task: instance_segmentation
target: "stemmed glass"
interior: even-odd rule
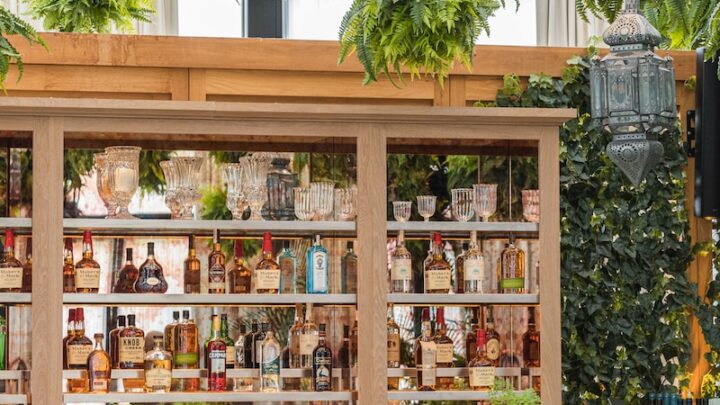
[[[128,211],[129,204],[138,187],[140,147],[120,146],[110,147],[105,149],[108,162],[107,166],[108,168],[109,188],[113,199],[117,202],[118,210],[114,218],[123,219],[136,219]]]
[[[412,201],[394,201],[393,204],[393,212],[395,220],[402,223],[406,222],[410,219],[411,213],[411,209]]]
[[[424,219],[425,222],[429,222],[430,218],[434,215],[436,208],[436,196],[428,195],[422,195],[418,196],[417,195],[418,212]]]
[[[540,194],[539,190],[522,190],[523,217],[529,222],[539,223],[540,219]]]
[[[353,186],[348,188],[339,188],[334,190],[335,196],[335,204],[334,202],[336,220],[345,221],[352,221],[356,215],[357,188]]]
[[[294,200],[294,206],[295,214],[298,219],[302,221],[307,221],[312,220],[315,214],[312,202],[312,197],[311,192],[309,188],[296,187],[293,188]]]
[[[474,206],[473,189],[467,188],[451,189],[451,209],[453,217],[460,222],[466,222],[472,218],[475,213]]]
[[[231,211],[233,219],[242,219],[244,209],[246,208],[244,202],[245,198],[242,179],[243,173],[243,165],[239,163],[226,163],[221,165],[224,179],[227,185],[227,191],[226,206]]]
[[[160,165],[164,175],[166,185],[165,196],[165,203],[171,211],[171,219],[176,219],[180,217],[181,210],[182,208],[179,202],[178,194],[179,192],[179,180],[176,166],[174,161],[170,160],[165,161],[161,161]]]
[[[204,162],[204,158],[200,157],[173,157],[171,159],[177,171],[178,179],[178,200],[181,206],[180,219],[193,219],[193,208],[197,203],[201,196],[199,192],[199,178],[200,170]]]
[[[476,206],[475,209],[478,217],[483,219],[484,222],[488,222],[490,217],[495,213],[497,202],[497,184],[474,184],[473,188],[475,195],[474,201]]]
[[[318,221],[326,220],[329,215],[332,214],[333,206],[333,197],[334,183],[330,182],[314,182],[310,184],[312,204],[314,211],[314,219]]]
[[[265,221],[261,214],[262,208],[268,196],[267,187],[267,176],[272,158],[270,153],[253,153],[252,155],[240,158],[240,162],[243,167],[244,180],[247,200],[251,210],[250,220],[257,221]]]
[[[96,185],[98,193],[106,208],[107,212],[106,218],[114,218],[117,210],[117,204],[111,193],[109,185],[107,153],[94,153],[94,165],[96,169]]]

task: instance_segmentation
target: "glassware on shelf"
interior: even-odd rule
[[[522,194],[523,216],[526,221],[530,222],[539,223],[540,219],[540,191],[535,189],[536,190],[523,190]]]
[[[393,201],[393,211],[394,217],[397,222],[401,222],[403,223],[409,221],[411,214],[411,209],[412,201]]]
[[[338,188],[334,190],[334,201],[335,219],[339,221],[351,221],[355,219],[357,212],[356,213],[357,199],[357,188],[354,186],[346,188]]]
[[[165,195],[164,202],[171,212],[171,219],[179,218],[181,209],[178,197],[178,185],[179,183],[177,171],[174,161],[170,160],[165,161],[161,161],[160,166],[163,172],[165,180]]]
[[[332,213],[333,207],[333,197],[334,183],[330,182],[312,182],[310,186],[312,206],[314,213],[314,217],[313,219],[318,221],[327,220]]]
[[[314,216],[314,211],[312,201],[312,196],[310,188],[295,187],[293,190],[294,196],[294,208],[295,214],[298,219],[302,221],[307,221],[311,220]]]
[[[436,203],[437,199],[436,196],[428,195],[422,195],[418,196],[417,195],[418,213],[422,216],[427,223],[435,213],[436,207]]]
[[[473,189],[465,188],[451,189],[451,209],[453,217],[460,222],[466,222],[472,218],[475,213],[474,206]]]
[[[293,190],[298,184],[298,174],[292,173],[288,166],[291,160],[284,157],[274,157],[271,162],[271,169],[267,177],[268,199],[267,216],[274,220],[292,220],[294,217],[294,205]]]
[[[204,163],[204,158],[200,157],[173,157],[171,159],[177,171],[178,179],[178,189],[177,196],[181,209],[179,217],[186,220],[193,219],[193,209],[200,198],[199,188],[200,178],[199,179],[200,170]]]
[[[226,205],[232,214],[233,219],[241,220],[246,206],[246,198],[243,187],[243,165],[239,163],[225,163],[221,165],[224,179],[227,185],[227,192]]]
[[[260,221],[264,220],[261,214],[263,205],[265,204],[268,195],[267,188],[267,176],[271,160],[271,155],[267,153],[254,153],[250,155],[240,158],[240,162],[243,167],[243,181],[245,185],[246,195],[251,211],[251,215],[250,220],[256,221]]]
[[[106,218],[113,218],[116,214],[117,208],[117,204],[112,194],[109,186],[108,169],[108,159],[106,153],[94,153],[94,164],[96,171],[96,185],[98,193],[106,208],[107,212]]]
[[[475,210],[479,218],[482,218],[483,222],[488,222],[490,217],[496,212],[497,200],[497,184],[473,184],[475,206]]]
[[[128,211],[129,204],[138,187],[139,169],[139,156],[141,149],[140,147],[125,146],[107,147],[106,149],[108,174],[110,192],[118,207],[117,213],[114,218],[123,219],[136,219]]]

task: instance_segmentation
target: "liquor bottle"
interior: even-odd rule
[[[455,276],[453,284],[455,288],[455,293],[461,294],[465,292],[465,276],[464,272],[465,268],[465,259],[467,252],[468,246],[467,242],[462,241],[461,246],[461,252],[456,256],[455,263]]]
[[[95,343],[93,351],[89,355],[87,361],[87,367],[89,383],[89,391],[95,393],[107,393],[109,388],[109,384],[111,368],[110,358],[103,348],[103,341],[104,335],[101,333],[94,334]]]
[[[63,293],[72,293],[76,292],[75,279],[75,272],[73,254],[72,238],[65,238],[64,241],[65,245],[64,250],[63,277]]]
[[[93,249],[92,236],[90,230],[85,230],[83,236],[83,258],[75,264],[75,290],[79,293],[98,293],[99,290],[100,276],[101,271],[100,266],[93,258]]]
[[[357,279],[358,257],[354,250],[354,242],[349,241],[344,255],[341,260],[341,293],[346,294],[357,294]]]
[[[164,329],[164,349],[172,354],[175,350],[174,346],[175,342],[174,334],[177,326],[179,325],[180,311],[173,311],[172,316],[173,319],[171,323],[167,325]]]
[[[523,344],[523,368],[536,368],[541,366],[540,361],[540,332],[536,330],[535,311],[535,307],[528,307],[528,327],[522,338]],[[539,393],[540,391],[540,376],[533,376],[531,380],[533,389]]]
[[[268,231],[263,234],[263,242],[262,246],[263,254],[263,258],[256,266],[255,272],[256,290],[257,294],[278,294],[281,287],[281,271],[279,266],[273,258],[272,251],[272,242],[271,235]]]
[[[246,368],[252,368],[246,363],[247,357],[245,355],[246,339],[248,337],[245,323],[241,323],[238,337],[235,341],[235,368],[245,369]],[[242,392],[247,391],[253,391],[253,379],[249,378],[235,378],[233,382],[233,390]]]
[[[175,327],[174,338],[174,347],[173,358],[175,368],[182,369],[199,369],[198,331],[197,326],[191,318],[188,310],[183,310],[183,321]],[[199,379],[195,378],[184,378],[179,380],[178,388],[182,391],[197,391],[199,388]]]
[[[471,239],[468,250],[465,255],[464,262],[464,293],[490,293],[490,281],[487,277],[485,259],[477,244],[477,231],[471,231]]]
[[[433,258],[427,267],[425,274],[425,293],[433,293],[446,294],[450,292],[451,286],[451,268],[447,261],[443,260],[443,244],[440,234],[436,232],[437,233],[433,233]]]
[[[305,321],[302,328],[302,333],[300,336],[300,368],[312,369],[313,365],[313,351],[317,346],[319,338],[318,333],[318,329],[316,325],[313,321],[312,312],[312,303],[308,303],[307,306],[305,316]]]
[[[229,327],[228,323],[227,314],[221,314],[221,336],[226,344],[226,368],[229,369],[235,368],[235,342],[229,335]]]
[[[200,280],[201,274],[201,264],[196,255],[195,244],[195,239],[193,235],[189,235],[188,241],[189,251],[188,256],[184,261],[183,267],[184,287],[185,294],[199,294],[201,284]]]
[[[28,238],[26,245],[26,260],[23,266],[22,285],[21,293],[22,292],[28,293],[32,291],[32,238]]]
[[[290,241],[284,239],[283,244],[283,250],[278,256],[278,263],[281,273],[281,279],[282,293],[287,294],[298,293],[297,288],[297,259],[296,257],[290,248]]]
[[[208,353],[209,355],[208,346],[209,343],[213,337],[213,326],[217,317],[219,320],[219,315],[213,313],[210,318],[209,332],[202,345],[203,351],[203,355],[204,367],[207,368],[209,367],[209,362]]]
[[[496,368],[499,364],[499,358],[501,353],[501,349],[499,339],[499,335],[494,328],[493,310],[491,306],[487,307],[488,312],[485,331],[485,349],[487,357]]]
[[[213,317],[212,331],[212,335],[207,347],[208,391],[226,391],[226,345],[221,336],[221,324],[220,317]]]
[[[150,241],[147,245],[147,257],[145,261],[139,268],[139,275],[135,285],[135,291],[138,293],[164,293],[168,290],[168,285],[164,277],[162,266],[156,261],[154,253],[154,243]]]
[[[261,375],[260,387],[262,392],[276,392],[280,391],[280,354],[281,350],[280,345],[275,337],[273,331],[268,329],[265,336],[260,345],[260,377]],[[263,329],[268,324],[263,322]]]
[[[477,343],[477,352],[475,358],[468,364],[469,370],[469,382],[471,389],[478,391],[490,391],[495,383],[495,366],[492,360],[488,359],[486,348],[486,332],[483,330],[478,330],[476,339]]]
[[[270,330],[270,325],[267,319],[263,318],[260,325],[260,330],[255,334],[253,336],[254,360],[255,368],[260,368],[262,363],[262,343]],[[278,358],[280,354],[278,351]]]
[[[234,294],[246,294],[251,293],[251,286],[252,274],[249,268],[245,264],[243,249],[243,241],[237,238],[234,242],[234,253],[233,268],[228,273],[228,283],[229,293]]]
[[[329,285],[328,260],[328,251],[321,245],[320,235],[315,235],[315,242],[308,250],[306,264],[307,268],[306,277],[306,292],[309,294],[327,294]]]
[[[63,368],[68,370],[68,348],[67,344],[70,339],[74,337],[75,333],[75,308],[69,309],[67,328],[67,335],[63,339]]]
[[[258,323],[256,319],[253,319],[251,323],[251,327],[249,332],[245,336],[245,346],[243,352],[244,352],[246,368],[256,368],[255,361],[254,337],[259,331]]]
[[[14,255],[14,233],[12,229],[6,229],[5,232],[4,255],[0,261],[0,292],[21,292],[22,288],[23,265]]]
[[[501,253],[500,258],[500,264],[498,268],[498,273],[497,277],[499,285],[498,288],[500,293],[524,293],[525,259],[525,252],[514,245],[514,237],[510,236],[509,243]]]
[[[342,340],[341,345],[338,351],[336,359],[336,368],[349,368],[350,360],[350,339],[349,335],[350,333],[350,329],[349,325],[343,325],[343,329]]]
[[[358,335],[359,327],[358,322],[359,316],[359,312],[357,309],[355,312],[355,319],[352,327],[350,331],[350,367],[356,367],[358,363]]]
[[[302,314],[302,304],[296,304],[295,309],[295,317],[293,325],[290,328],[288,332],[289,364],[289,368],[299,368],[301,363],[300,360],[300,338],[302,334],[303,321]]]
[[[421,334],[415,341],[414,353],[417,372],[417,391],[435,391],[436,383],[436,362],[437,352],[436,345],[433,339],[429,313],[429,308],[424,308],[422,314],[422,319]]]
[[[154,336],[154,348],[145,355],[144,362],[145,392],[170,392],[172,383],[172,378],[173,358],[171,354],[163,348],[164,344],[162,336]]]
[[[144,331],[136,326],[135,319],[135,315],[131,314],[127,316],[128,326],[118,333],[118,365],[120,369],[143,369],[145,353],[144,350]]]
[[[312,367],[313,371],[312,375],[313,387],[316,392],[332,391],[332,352],[330,348],[326,343],[326,325],[323,323],[319,325],[319,336],[318,343],[312,354],[313,362]]]
[[[404,232],[400,230],[398,237],[398,244],[396,247],[391,259],[391,284],[390,293],[412,293],[414,290],[412,264],[412,257],[410,253],[406,248],[404,242]]]
[[[400,366],[400,329],[394,319],[393,306],[389,303],[387,313],[387,368],[396,368]]]
[[[116,282],[112,289],[112,293],[135,293],[135,284],[138,278],[139,272],[137,268],[133,263],[133,248],[126,248],[126,260],[124,265],[120,271]]]
[[[123,315],[119,315],[117,318],[117,327],[112,330],[111,331],[108,338],[108,352],[110,356],[112,368],[119,368],[119,334],[126,326],[126,317]]]
[[[208,289],[208,293],[213,294],[225,294],[226,275],[225,262],[226,259],[221,247],[219,230],[214,230],[214,237],[213,250],[208,257],[208,276],[209,280]]]
[[[471,308],[471,312],[472,312],[469,331],[467,332],[465,342],[465,358],[468,363],[476,356],[477,352],[477,332],[480,328],[479,323],[477,312],[477,308]]]
[[[433,339],[436,345],[436,366],[442,368],[450,368],[454,367],[454,344],[452,340],[447,334],[447,329],[444,316],[444,307],[439,307],[436,311],[436,332]],[[449,389],[453,384],[453,377],[439,377],[437,380],[437,386],[444,389]]]
[[[93,349],[93,342],[85,336],[84,317],[84,310],[78,307],[75,311],[75,335],[67,341],[67,349],[68,369],[86,369],[88,357]]]

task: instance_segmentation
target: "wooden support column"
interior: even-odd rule
[[[37,174],[33,179],[32,235],[33,251],[37,253],[33,259],[32,302],[32,378],[31,391],[33,404],[62,404],[62,350],[57,349],[63,337],[62,318],[63,305],[62,288],[63,283],[60,268],[63,258],[63,118],[47,117],[38,119],[36,128],[33,134],[33,173]]]
[[[559,162],[559,127],[546,127],[541,130],[539,145],[539,187],[541,191],[540,202],[540,227],[539,232],[540,254],[540,329],[542,337],[541,350],[541,366],[542,382],[541,399],[543,404],[562,404],[561,387],[561,331],[560,228],[560,212],[559,207],[560,189],[558,179],[560,169]]]
[[[387,404],[387,340],[386,335],[387,275],[386,220],[387,193],[386,188],[386,135],[377,125],[371,125],[360,133],[357,139],[358,173],[358,204],[357,235],[360,252],[358,280],[359,341],[358,348],[359,363],[358,367],[359,401],[361,405]]]

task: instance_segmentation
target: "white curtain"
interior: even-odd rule
[[[604,20],[588,15],[589,23],[585,22],[575,11],[575,0],[536,0],[537,20],[537,45],[542,46],[577,47],[586,47],[591,36],[601,36],[608,25]]]

